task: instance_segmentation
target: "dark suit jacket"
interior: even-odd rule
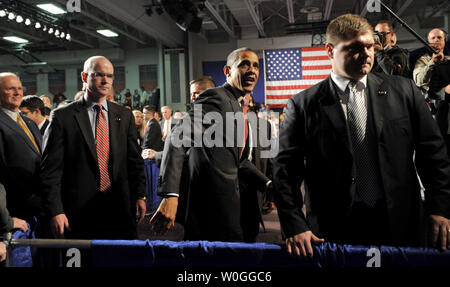
[[[6,232],[10,232],[13,228],[13,221],[11,217],[7,208],[6,192],[3,185],[1,183],[0,185],[0,234],[4,234]]]
[[[136,139],[137,133],[133,115],[130,111],[112,102],[108,102],[108,107],[110,147],[110,174],[112,186],[112,190],[104,194],[99,191],[99,182],[100,174],[97,161],[96,148],[88,113],[84,99],[57,109],[52,112],[50,124],[44,138],[44,149],[41,170],[42,189],[45,196],[45,205],[51,217],[64,213],[68,218],[73,233],[68,236],[79,238],[95,238],[99,236],[115,239],[130,239],[136,237],[135,217],[136,201],[138,197],[145,196],[145,184],[144,165]],[[96,212],[101,209],[102,213]]]
[[[36,149],[34,145],[19,125],[0,109],[0,182],[8,192],[7,194],[8,209],[12,217],[18,217],[26,220],[40,212],[40,203],[38,195],[39,171],[39,167],[41,159],[41,154]],[[41,150],[41,135],[37,126],[32,120],[20,114],[34,137]]]
[[[44,125],[41,127],[40,131],[42,135],[43,136],[45,132],[47,127],[48,127],[49,123],[49,120],[45,119],[44,121]]]
[[[428,91],[429,98],[437,100],[437,110],[436,119],[443,135],[448,135],[448,117],[450,105],[450,94],[445,94],[443,99],[439,97],[437,93],[446,86],[450,83],[450,60],[448,60],[434,67],[430,80],[429,93]]]
[[[240,163],[240,148],[236,143],[237,121],[228,122],[224,121],[221,140],[224,147],[207,147],[203,144],[199,147],[194,145],[194,130],[202,134],[212,125],[204,123],[198,125],[199,130],[192,128],[190,133],[185,133],[185,143],[191,144],[191,148],[184,146],[177,147],[171,143],[164,150],[160,174],[158,194],[165,197],[170,193],[179,193],[182,176],[183,164],[187,151],[189,152],[188,158],[189,182],[190,189],[188,198],[185,231],[185,238],[189,240],[196,240],[243,241],[243,234],[240,222],[240,205],[238,171]],[[225,120],[227,112],[234,113],[242,111],[236,98],[243,96],[242,92],[232,88],[228,83],[221,87],[206,90],[196,100],[194,106],[188,114],[194,120],[195,109],[202,107],[200,115],[204,115],[209,112],[216,112]],[[190,125],[185,116],[172,131],[171,137],[178,137],[183,129],[183,124]],[[234,135],[229,135],[228,139],[235,140],[228,146],[226,145],[227,139],[226,129],[227,125],[233,124]],[[243,127],[243,117],[241,123]]]
[[[158,122],[153,118],[147,123],[147,127],[144,135],[143,144],[143,149],[152,149],[156,151],[162,151],[164,146],[164,142],[162,141],[162,137],[161,128]]]
[[[352,206],[355,192],[355,169],[345,116],[332,82],[329,78],[293,97],[288,101],[285,121],[281,124],[279,153],[274,162],[275,199],[282,228],[288,237],[308,230],[331,241],[346,240],[342,231]],[[374,121],[378,153],[378,159],[388,212],[389,222],[394,244],[405,246],[416,246],[425,244],[425,214],[436,214],[449,218],[450,194],[450,164],[446,156],[445,144],[420,92],[411,80],[401,77],[369,73],[368,78],[368,91],[369,111]],[[299,186],[304,178],[307,189],[305,198],[306,218],[301,211],[303,202]],[[426,200],[422,203],[415,165],[426,189]],[[412,158],[415,150],[415,164]]]

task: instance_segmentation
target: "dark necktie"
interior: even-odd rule
[[[103,108],[101,104],[94,105],[94,107],[97,112],[96,131],[96,149],[98,162],[100,173],[100,191],[103,192],[110,188],[111,183],[108,166],[109,158],[109,135],[107,121],[102,109]]]
[[[17,122],[22,129],[32,142],[38,152],[40,153],[40,150],[37,143],[35,139],[31,133],[28,129],[25,123],[20,115],[17,115]]]
[[[377,198],[377,194],[375,188],[377,188],[376,177],[376,164],[370,154],[369,144],[369,140],[366,129],[367,127],[367,110],[364,99],[364,95],[362,91],[364,87],[361,82],[352,82],[349,83],[349,99],[347,107],[347,114],[348,122],[352,143],[356,168],[356,182],[357,192],[362,201],[371,206],[375,205]]]

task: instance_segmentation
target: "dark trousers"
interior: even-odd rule
[[[346,242],[347,244],[358,245],[392,245],[392,238],[389,226],[389,223],[386,205],[384,200],[379,200],[374,207],[371,207],[362,202],[354,202],[347,225],[345,229],[347,235]]]

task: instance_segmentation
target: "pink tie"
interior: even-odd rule
[[[111,187],[111,182],[109,174],[108,166],[109,156],[109,137],[107,121],[102,109],[104,107],[100,104],[95,105],[97,112],[96,135],[96,150],[100,173],[100,191],[103,192]]]

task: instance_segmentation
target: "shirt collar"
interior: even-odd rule
[[[240,103],[240,100],[242,100],[246,93],[245,91],[242,91],[232,86],[227,82],[224,85],[224,87],[230,91],[235,96],[236,100]]]
[[[341,76],[338,75],[333,72],[331,72],[331,77],[333,81],[336,85],[341,93],[345,93],[345,91],[348,85],[352,79],[351,79]],[[358,81],[363,84],[363,86],[364,90],[367,86],[367,75],[366,75],[361,79]]]
[[[89,96],[88,98],[87,93],[85,93],[83,97],[85,102],[88,109],[92,109],[97,103],[96,103],[89,99]],[[100,102],[104,111],[108,111],[108,107],[106,97],[105,97],[103,101]]]
[[[1,107],[0,107],[3,111],[4,112],[12,119],[15,121],[17,121],[17,117],[19,116],[19,111],[15,112],[5,108]]]

